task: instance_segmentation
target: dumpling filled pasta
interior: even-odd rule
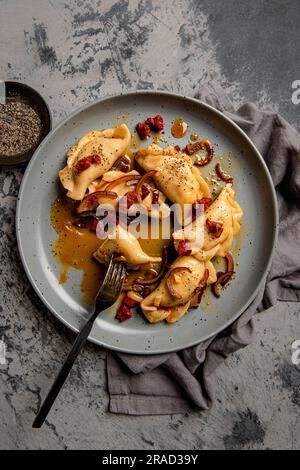
[[[219,256],[224,257],[231,248],[234,235],[239,233],[241,220],[243,212],[240,206],[234,199],[235,194],[231,184],[227,184],[220,193],[213,203],[209,206],[207,210],[202,214],[188,226],[173,233],[174,246],[178,252],[179,248],[181,242],[188,243],[188,248],[191,254],[196,257],[199,261],[208,261],[215,256]]]
[[[110,169],[116,160],[125,153],[131,139],[131,134],[125,123],[117,127],[100,131],[96,130],[89,133],[79,140],[77,145],[71,148],[67,155],[67,166],[59,172],[59,178],[64,188],[67,189],[67,196],[75,200],[82,200],[90,183],[97,179]]]
[[[134,170],[124,173],[118,170],[109,170],[108,172],[104,173],[102,177],[90,184],[88,188],[88,194],[83,199],[77,209],[78,214],[79,213],[98,209],[96,208],[106,203],[112,205],[117,210],[120,198],[127,193],[133,192],[139,180],[135,178],[141,178],[138,172]]]
[[[127,265],[129,269],[138,269],[141,265],[149,263],[156,263],[161,261],[161,257],[153,257],[146,254],[142,249],[138,240],[130,232],[126,230],[119,224],[117,224],[113,232],[109,234],[94,254],[94,258],[102,264],[108,264],[112,254],[117,253],[125,257],[127,261]]]
[[[132,170],[125,173],[116,169],[112,169],[104,173],[102,177],[94,181],[89,185],[88,190],[90,194],[96,191],[103,190],[113,191],[116,192],[119,198],[126,194],[126,193],[134,190],[137,183],[141,177],[137,170]]]
[[[234,257],[231,251],[235,234],[239,234],[243,211],[235,199],[234,184],[234,175],[227,175],[221,167],[220,162],[215,165],[215,174],[212,167],[202,172],[202,167],[209,164],[215,155],[213,143],[190,136],[191,144],[162,148],[154,143],[141,148],[136,140],[131,142],[131,133],[125,123],[111,129],[91,131],[80,139],[77,145],[71,148],[67,155],[67,164],[58,174],[65,191],[57,204],[66,204],[59,214],[51,219],[61,231],[58,254],[65,270],[65,259],[70,259],[69,267],[91,265],[90,277],[85,279],[97,279],[95,292],[99,290],[99,275],[95,276],[94,268],[100,268],[94,260],[107,267],[113,254],[115,261],[126,263],[126,274],[122,290],[124,294],[116,313],[116,318],[121,321],[131,318],[134,314],[131,309],[139,306],[146,319],[153,324],[164,320],[168,323],[174,323],[184,316],[190,308],[197,307],[207,286],[211,284],[211,291],[216,297],[220,297],[220,290],[227,287],[236,276]],[[165,128],[161,114],[136,124],[136,131],[142,141],[154,137]],[[221,184],[224,188],[217,194],[215,188]],[[84,252],[79,263],[78,250]],[[206,157],[199,155],[202,150],[206,150]],[[70,241],[67,247],[66,236]],[[226,155],[224,161],[226,168]]]
[[[169,323],[176,321],[184,315],[187,311],[193,298],[197,292],[197,289],[205,275],[206,277],[205,283],[214,282],[215,278],[213,266],[207,267],[207,263],[201,262],[191,256],[184,256],[176,259],[172,264],[166,275],[155,290],[141,302],[141,307],[144,314],[150,323],[155,323],[165,319]],[[209,268],[212,272],[210,273]]]
[[[162,192],[154,188],[149,189],[143,185],[141,193],[141,198],[139,201],[137,190],[138,184],[142,177],[136,170],[134,170],[124,173],[118,170],[110,170],[95,182],[91,183],[88,188],[89,192],[83,199],[77,208],[78,213],[89,211],[96,211],[98,207],[107,204],[111,207],[112,206],[117,210],[121,208],[126,208],[129,216],[134,216],[141,212],[141,206],[143,206],[144,215],[156,218],[162,218],[170,216],[169,206],[165,203],[166,197]],[[156,206],[153,205],[154,197]]]
[[[233,240],[233,236],[237,234],[240,230],[240,222],[243,215],[243,211],[238,203],[234,199],[235,193],[231,184],[227,184],[216,199],[210,206],[205,213],[204,238],[203,250],[207,252],[214,250],[216,250],[216,256],[225,256],[231,248]]]
[[[189,157],[185,154],[177,152],[174,147],[170,146],[164,149],[155,144],[153,144],[145,148],[140,149],[136,156],[137,163],[146,171],[156,170],[156,172],[153,178],[158,187],[167,197],[172,202],[182,204],[192,204],[198,199],[211,196],[209,187],[205,181],[201,176],[199,170],[193,166],[192,162]]]

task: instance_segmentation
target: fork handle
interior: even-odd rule
[[[93,325],[95,319],[99,313],[99,310],[97,309],[98,314],[93,313],[88,320],[78,335],[67,357],[45,399],[33,423],[32,428],[40,428],[44,422],[53,404],[65,381],[77,357],[85,343],[88,337]]]

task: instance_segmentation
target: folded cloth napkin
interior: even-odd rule
[[[240,126],[247,134],[261,153],[269,169],[275,187],[278,200],[280,217],[278,242],[270,271],[256,298],[242,315],[225,331],[195,346],[179,352],[160,355],[143,356],[131,355],[107,351],[107,369],[108,389],[110,400],[109,408],[110,412],[138,415],[149,415],[187,412],[193,409],[208,409],[212,404],[214,397],[214,372],[229,354],[251,343],[254,335],[252,316],[256,313],[262,311],[273,305],[277,300],[300,301],[300,135],[277,113],[259,111],[253,103],[247,103],[236,112],[221,87],[214,83],[207,83],[196,97],[218,109]]]

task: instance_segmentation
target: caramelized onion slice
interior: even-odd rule
[[[216,174],[218,175],[220,179],[227,183],[229,183],[233,184],[234,178],[229,175],[225,174],[221,167],[221,164],[218,162],[215,167]]]
[[[214,150],[213,146],[209,140],[202,140],[191,144],[187,144],[185,148],[185,152],[190,156],[195,154],[196,153],[201,150],[206,150],[206,154],[205,158],[200,158],[193,163],[198,166],[204,166],[208,164],[212,159],[214,155]]]
[[[107,190],[111,190],[120,184],[125,183],[129,181],[132,181],[132,184],[137,184],[138,182],[142,177],[139,175],[125,175],[109,183],[108,187],[107,185]]]
[[[213,284],[212,285],[212,291],[214,295],[218,298],[220,297],[220,285],[224,287],[229,282],[232,277],[234,273],[234,271],[229,271],[225,272],[221,272],[217,273],[217,281]]]
[[[121,255],[118,255],[120,256],[116,256],[115,259],[114,257],[112,261],[115,263],[119,263],[124,262],[122,263],[127,263],[127,260],[125,256]]]
[[[214,155],[214,151],[213,146],[208,139],[203,141],[201,141],[203,150],[204,149],[206,149],[206,154],[205,158],[201,158],[195,161],[195,165],[200,166],[204,166],[210,163]]]
[[[154,268],[150,268],[146,271],[145,275],[147,280],[151,280],[156,278],[158,274],[158,273]]]
[[[177,299],[181,299],[182,297],[174,288],[173,282],[175,274],[181,272],[187,272],[192,273],[191,269],[187,267],[181,266],[180,267],[176,267],[174,268],[170,271],[169,272],[166,278],[166,285],[171,296]]]
[[[152,285],[158,282],[164,274],[166,265],[167,265],[167,250],[165,246],[162,251],[162,259],[161,263],[160,268],[155,278],[150,279],[140,278],[142,277],[137,277],[134,282],[135,284],[143,286],[145,285],[147,286]]]
[[[142,187],[145,182],[149,179],[152,179],[157,172],[156,170],[150,170],[142,176],[137,185],[136,189],[138,201],[141,205],[142,201]]]
[[[231,251],[228,251],[228,252],[225,257],[226,258],[227,270],[226,272],[218,272],[217,275],[217,280],[212,286],[212,290],[214,294],[216,297],[220,297],[220,286],[225,287],[226,285],[230,280],[234,274],[234,260]]]
[[[198,141],[192,144],[187,144],[184,150],[189,156],[190,156],[203,149],[202,141]]]
[[[81,212],[80,213],[80,217],[77,218],[80,219],[86,217],[95,217],[96,215],[96,210],[89,210]]]
[[[233,256],[231,252],[232,251],[228,251],[228,252],[225,257],[226,258],[227,266],[227,272],[234,271],[234,261]]]
[[[107,190],[99,191],[86,195],[80,204],[77,208],[77,212],[79,213],[89,211],[95,211],[101,202],[104,202],[100,199],[107,199],[114,200],[118,198],[118,196],[115,192]]]
[[[199,284],[195,290],[195,293],[198,293],[198,303],[200,303],[202,298],[203,293],[207,286],[207,282],[209,275],[209,270],[206,268],[204,272],[203,276]]]
[[[133,174],[131,179],[127,179],[129,180],[125,182],[126,186],[138,185],[137,184],[140,178],[140,175],[135,175],[138,176],[139,176],[139,178],[135,178]]]
[[[96,191],[105,190],[107,189],[107,187],[110,183],[102,179],[101,179],[99,183],[95,186]]]

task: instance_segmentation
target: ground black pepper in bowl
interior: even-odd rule
[[[51,118],[49,108],[41,96],[32,88],[24,84],[17,82],[5,82],[6,92],[4,99],[0,104],[0,164],[10,165],[20,163],[29,160],[32,155],[39,144],[51,129]]]
[[[0,155],[9,157],[14,155],[28,152],[31,149],[36,146],[40,139],[42,127],[41,119],[36,111],[26,103],[15,101],[10,101],[5,104],[0,104]]]

